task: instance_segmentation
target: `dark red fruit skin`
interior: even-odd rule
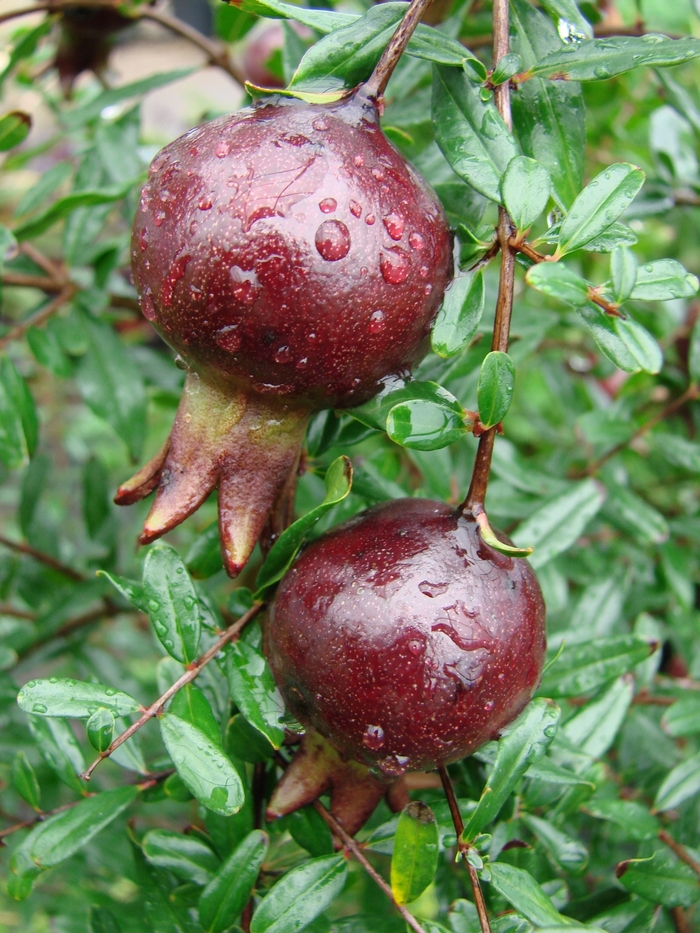
[[[133,227],[132,265],[144,312],[165,340],[199,372],[260,393],[292,396],[310,407],[351,406],[371,398],[387,375],[406,372],[426,354],[429,328],[453,272],[451,235],[437,197],[382,134],[375,104],[357,95],[332,105],[313,105],[278,97],[193,130],[165,148],[153,162]]]
[[[305,549],[281,584],[270,610],[266,631],[267,652],[272,671],[291,712],[305,725],[319,730],[345,756],[359,760],[389,780],[408,770],[428,770],[464,757],[498,735],[524,708],[541,678],[546,644],[544,603],[536,577],[526,561],[505,556],[483,544],[475,521],[457,515],[447,504],[407,498],[380,505],[329,532]]]

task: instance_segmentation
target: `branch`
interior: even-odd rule
[[[658,838],[672,850],[678,858],[691,868],[700,880],[700,865],[690,854],[684,846],[677,842],[667,831],[663,829],[659,831]]]
[[[400,59],[410,39],[432,0],[412,0],[407,11],[381,56],[372,74],[364,86],[365,93],[373,100],[380,101],[385,91],[390,78]]]
[[[513,231],[512,220],[504,207],[499,207],[498,238],[502,255],[499,286],[491,349],[495,351],[507,352],[513,304],[515,273],[515,252],[511,242]],[[467,497],[459,508],[460,512],[469,511],[475,516],[482,512],[487,488],[497,427],[494,426],[483,433],[480,438]],[[493,0],[493,30],[494,34],[493,55],[494,67],[509,51],[509,11],[508,0]],[[495,88],[495,102],[500,115],[508,128],[512,128],[510,100],[510,82],[506,81]]]
[[[46,305],[35,313],[12,328],[4,337],[0,338],[0,350],[4,349],[7,344],[22,337],[32,327],[42,325],[65,304],[72,299],[79,289],[75,284],[69,283],[63,287],[62,291]]]
[[[9,604],[4,603],[0,603],[0,616],[5,616],[32,621],[36,621],[36,616],[34,613],[16,608]]]
[[[197,660],[191,664],[186,672],[152,704],[146,708],[138,720],[113,740],[109,747],[103,752],[99,756],[81,776],[82,779],[88,781],[98,764],[104,759],[108,757],[129,738],[143,727],[148,721],[161,713],[167,701],[183,687],[194,680],[202,670],[221,650],[228,643],[234,640],[240,632],[264,607],[265,603],[257,603],[224,632],[216,642]]]
[[[76,582],[83,582],[87,579],[85,575],[64,564],[47,553],[39,551],[29,545],[22,542],[16,542],[0,534],[0,545],[16,552],[24,554],[31,557]]]
[[[448,803],[457,836],[458,848],[468,872],[482,933],[491,933],[490,922],[477,870],[468,859],[468,852],[471,846],[462,839],[464,825],[449,775],[445,766],[440,766],[439,771],[442,784]]]

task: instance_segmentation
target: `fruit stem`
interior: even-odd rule
[[[447,800],[458,839],[458,846],[469,875],[482,933],[491,933],[491,929],[486,906],[477,870],[467,859],[469,844],[463,841],[461,837],[464,830],[464,825],[449,774],[445,766],[439,766],[439,772],[442,784]]]
[[[505,207],[499,207],[498,235],[501,251],[500,278],[491,349],[495,351],[507,352],[513,304],[515,267],[515,252],[510,242],[515,230],[512,221]],[[459,512],[469,511],[475,516],[483,512],[497,427],[493,426],[481,435],[473,469],[469,490],[465,499],[459,508]],[[509,52],[509,0],[493,0],[493,67]],[[508,129],[512,129],[510,98],[510,82],[506,81],[495,88],[494,92],[497,109]]]
[[[415,30],[430,4],[433,0],[411,0],[407,11],[384,51],[372,74],[364,86],[364,90],[368,97],[376,101],[382,98],[390,78]]]

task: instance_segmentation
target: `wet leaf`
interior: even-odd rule
[[[118,716],[123,716],[141,709],[139,702],[125,693],[112,688],[97,684],[65,678],[53,678],[28,681],[20,691],[17,701],[23,711],[43,716],[87,719],[100,707],[105,707]]]
[[[634,635],[625,635],[612,638],[602,638],[571,645],[564,644],[563,649],[546,669],[538,691],[548,697],[569,697],[590,694],[612,680],[629,671],[650,656],[656,648],[656,644]]]
[[[481,422],[485,428],[489,428],[501,422],[510,408],[514,386],[515,376],[515,368],[509,354],[498,351],[491,351],[485,358],[481,366],[477,390],[477,396],[479,416]]]
[[[632,202],[644,183],[644,173],[636,166],[626,163],[617,163],[606,168],[591,181],[577,197],[561,225],[556,254],[557,258],[583,247],[604,232],[610,225],[616,221]]]
[[[0,151],[6,151],[18,145],[24,141],[29,133],[32,123],[32,119],[30,115],[21,111],[13,111],[1,117],[0,118]]]
[[[471,841],[490,823],[494,820],[519,781],[531,765],[541,759],[556,733],[560,715],[560,709],[547,699],[539,699],[531,702],[524,712],[505,730],[498,743],[494,766],[476,807],[465,826],[463,837],[466,841]]]
[[[143,853],[152,864],[169,870],[179,879],[202,886],[208,884],[221,866],[221,860],[207,844],[194,836],[160,829],[155,829],[146,833],[142,841]]]
[[[187,77],[196,69],[192,68],[185,68],[154,74],[142,79],[117,87],[106,90],[94,97],[86,103],[62,115],[63,121],[68,129],[74,130],[79,128],[99,117],[105,109],[130,99],[141,96],[149,92]]]
[[[654,809],[659,812],[677,808],[680,804],[694,796],[700,792],[700,753],[683,760],[670,771],[659,788],[654,803]]]
[[[548,169],[540,162],[525,156],[517,156],[510,163],[502,179],[501,186],[503,202],[519,232],[525,231],[536,221],[544,210],[550,197],[552,185]]]
[[[17,225],[13,232],[18,241],[33,239],[43,233],[60,220],[64,219],[79,208],[110,204],[123,200],[132,189],[138,179],[134,179],[127,184],[119,187],[90,190],[75,191],[66,195],[55,202],[42,213]]]
[[[608,486],[608,496],[604,508],[604,515],[615,525],[631,536],[643,545],[661,544],[669,538],[670,531],[668,523],[662,514],[646,501],[637,496],[625,487],[614,487]]]
[[[15,755],[12,762],[12,784],[19,795],[36,811],[39,807],[41,794],[39,784],[35,772],[24,751],[20,750]]]
[[[537,882],[527,871],[505,863],[498,862],[489,864],[490,885],[521,914],[537,927],[564,927],[577,926],[571,919],[560,914],[550,899]]]
[[[537,290],[564,303],[578,307],[585,305],[589,300],[589,291],[590,283],[575,273],[562,263],[558,262],[549,263],[544,262],[530,268],[526,275],[526,282]]]
[[[700,694],[689,693],[672,704],[662,717],[662,725],[665,731],[673,737],[683,737],[700,733]]]
[[[515,140],[500,116],[493,101],[482,101],[480,82],[469,77],[465,70],[435,65],[433,72],[433,119],[437,141],[453,171],[484,196],[499,203],[501,199],[500,186],[501,178],[511,160],[518,154]]]
[[[593,816],[617,824],[628,838],[642,841],[657,837],[660,827],[659,822],[649,811],[647,807],[636,801],[615,799],[595,798],[586,802],[585,811]]]
[[[396,829],[391,866],[391,889],[397,904],[407,904],[417,899],[433,880],[437,869],[439,852],[437,823],[433,811],[426,805],[419,801],[413,801],[401,811]]]
[[[85,788],[78,775],[85,771],[85,763],[81,749],[68,723],[61,719],[46,719],[35,716],[29,716],[29,725],[32,736],[41,755],[49,766],[67,786],[79,794],[84,793]]]
[[[317,522],[332,508],[348,496],[352,483],[352,464],[347,457],[341,456],[332,463],[328,469],[325,477],[326,495],[321,503],[283,531],[275,542],[258,574],[255,600],[263,599],[269,591],[287,572],[304,540]]]
[[[253,892],[261,866],[266,855],[269,843],[267,834],[259,830],[255,830],[247,835],[231,854],[207,885],[199,900],[199,922],[207,933],[222,933],[234,924],[244,909]]]
[[[344,887],[347,874],[347,863],[344,855],[335,855],[311,860],[293,869],[277,882],[256,909],[251,922],[251,933],[297,933],[324,911]]]
[[[166,650],[173,657],[186,664],[196,660],[201,632],[201,616],[198,597],[183,561],[174,549],[166,545],[157,545],[148,551],[143,570],[143,595],[149,616],[156,634]]]
[[[699,285],[697,276],[687,272],[679,262],[669,259],[665,259],[646,264],[639,268],[634,287],[631,292],[630,297],[634,300],[661,301],[677,298],[693,297],[698,291]]]
[[[290,814],[287,818],[287,826],[292,837],[301,847],[306,849],[312,856],[317,857],[333,854],[333,842],[330,830],[325,822],[312,806],[306,806]]]
[[[667,849],[658,849],[650,858],[632,859],[619,863],[616,869],[616,874],[620,882],[627,890],[656,904],[671,908],[676,907],[690,907],[700,899],[700,884],[697,876],[690,867],[686,865]]]
[[[589,855],[585,846],[577,839],[560,830],[549,821],[530,814],[523,814],[521,818],[526,826],[535,834],[544,848],[554,860],[566,872],[579,873],[585,869],[589,860]]]
[[[582,15],[575,0],[542,0],[542,6],[556,22],[560,37],[566,41],[584,38],[592,38],[593,30],[588,20]]]
[[[693,38],[670,39],[669,37],[650,33],[640,37],[614,37],[588,40],[578,43],[564,46],[557,52],[551,53],[529,70],[529,74],[539,75],[558,80],[587,81],[605,80],[641,66],[665,67],[680,64],[700,56],[700,41]]]
[[[244,803],[244,790],[237,771],[221,747],[194,725],[170,713],[166,713],[160,720],[161,732],[168,753],[184,783],[203,806],[225,816],[236,813]]]
[[[601,757],[612,745],[624,719],[633,697],[633,680],[628,676],[624,676],[615,681],[602,695],[586,704],[582,709],[566,722],[561,731],[566,739],[581,752],[594,757]]]
[[[692,330],[690,340],[688,355],[688,369],[691,382],[696,383],[700,382],[700,318],[695,324]]]
[[[34,401],[26,382],[18,372],[9,357],[5,356],[0,365],[0,462],[11,468],[16,468],[26,464],[33,454],[37,444],[39,423]]]
[[[611,253],[611,271],[613,299],[619,305],[629,298],[632,293],[637,278],[638,264],[635,254],[630,250],[624,247],[617,247]]]
[[[660,371],[663,364],[663,356],[659,344],[645,328],[630,318],[624,319],[608,315],[594,305],[590,304],[577,309],[593,337],[600,350],[619,368],[628,373],[647,372],[654,374]]]
[[[457,275],[447,290],[431,332],[431,343],[433,351],[443,358],[453,357],[466,348],[476,332],[483,314],[485,299],[483,274],[480,272]]]
[[[100,707],[91,714],[86,723],[86,733],[92,747],[101,753],[108,749],[113,739],[115,728],[115,715],[111,710],[103,707]]]
[[[419,450],[436,450],[448,446],[463,437],[468,430],[463,417],[449,405],[440,404],[430,400],[412,399],[395,405],[388,413],[386,423],[386,431],[391,440],[404,447]]]
[[[269,739],[274,748],[279,748],[284,740],[285,733],[280,721],[285,712],[284,703],[261,648],[262,637],[257,622],[247,627],[240,639],[227,647],[227,672],[230,694],[236,705],[248,722]]]

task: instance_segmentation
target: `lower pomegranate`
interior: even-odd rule
[[[269,662],[288,707],[304,726],[318,730],[343,757],[365,764],[379,780],[389,783],[408,771],[425,771],[462,758],[493,738],[523,710],[540,680],[545,654],[545,607],[537,580],[527,562],[501,554],[482,542],[476,521],[442,503],[407,498],[380,505],[334,529],[306,548],[280,585],[269,614],[265,637]]]

